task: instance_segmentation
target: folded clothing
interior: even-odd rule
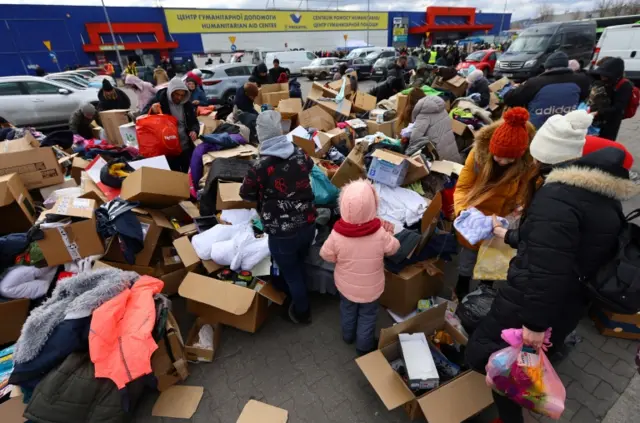
[[[427,200],[414,191],[400,187],[391,187],[381,184],[375,183],[374,185],[379,197],[378,216],[394,224],[396,234],[401,232],[405,225],[410,226],[420,221],[427,207]]]
[[[470,244],[474,245],[493,236],[493,225],[492,216],[485,216],[482,212],[475,208],[471,208],[461,212],[454,222],[454,227]],[[508,220],[502,217],[498,217],[500,224],[504,227],[508,227]]]
[[[10,268],[2,276],[0,282],[0,295],[9,298],[17,299],[22,298],[35,299],[43,297],[47,292],[56,274],[57,267],[50,267],[38,268],[31,266],[18,265]]]

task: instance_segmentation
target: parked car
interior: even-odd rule
[[[584,68],[591,60],[596,42],[596,23],[592,20],[588,21],[577,21],[557,23],[548,23],[533,25],[522,32],[513,42],[509,48],[496,63],[494,72],[497,77],[507,77],[517,81],[521,81],[537,75],[544,71],[544,63],[548,56],[557,51],[564,51],[570,59],[576,59]]]
[[[55,75],[62,75],[60,76],[69,75],[76,76],[84,78],[88,82],[90,87],[101,88],[103,79],[108,79],[111,84],[115,87],[116,83],[114,79],[110,76],[106,75],[99,75],[92,71],[88,69],[78,69],[71,71],[67,71],[55,73]]]
[[[636,82],[640,81],[640,56],[637,55],[638,46],[640,45],[640,24],[623,25],[613,26],[605,28],[595,49],[593,58],[590,67],[593,68],[598,60],[604,57],[619,57],[623,59],[625,63],[625,76],[630,79]]]
[[[390,67],[394,64],[398,57],[384,57],[377,60],[373,65],[371,77],[374,81],[378,82],[387,79],[388,75],[388,71]],[[407,56],[407,67],[405,70],[405,80],[408,82],[410,78],[410,71],[419,68],[423,64],[422,60],[417,57],[413,56]]]
[[[53,73],[55,74],[49,74],[44,77],[45,79],[55,81],[76,89],[85,89],[89,88],[89,82],[81,77],[77,75],[64,75]]]
[[[485,77],[493,75],[496,62],[498,58],[498,54],[496,50],[491,49],[487,50],[480,50],[472,53],[467,56],[464,62],[459,63],[456,69],[459,71],[465,70],[472,66],[479,70],[483,71]]]
[[[364,47],[360,48],[356,48],[350,51],[348,55],[345,58],[346,60],[350,60],[358,58],[365,58],[372,53],[379,53],[385,51],[392,52],[395,56],[395,49],[392,47]]]
[[[265,57],[265,62],[268,68],[269,69],[273,68],[273,60],[277,58],[280,62],[280,66],[289,69],[291,74],[295,75],[300,74],[302,68],[309,65],[313,60],[317,59],[317,56],[311,52],[300,50],[295,51],[268,52]]]
[[[98,90],[93,88],[75,89],[56,81],[32,76],[12,76],[10,77],[0,77],[0,115],[17,126],[30,126],[40,129],[44,129],[67,126],[72,113],[85,103],[98,104]]]
[[[255,65],[239,63],[225,63],[199,69],[202,73],[203,86],[205,93],[209,99],[217,103],[222,103],[233,104],[237,88],[247,82]]]
[[[331,76],[331,68],[336,64],[337,58],[333,57],[328,58],[319,58],[315,59],[307,66],[301,68],[301,72],[302,76],[306,76],[309,80],[313,80],[316,78],[322,80],[326,79]]]
[[[371,77],[372,66],[374,62],[365,58],[359,58],[357,59],[349,60],[350,64],[347,64],[347,67],[356,70],[357,74],[359,80],[363,80]],[[331,74],[334,74],[339,71],[339,66],[344,63],[346,64],[346,61],[337,61],[335,65],[331,69]]]

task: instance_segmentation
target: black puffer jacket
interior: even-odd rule
[[[611,58],[605,60],[593,73],[596,78],[604,76],[609,78],[605,85],[608,95],[611,101],[611,106],[604,109],[596,110],[598,113],[594,121],[600,128],[599,137],[615,141],[617,137],[625,111],[631,99],[633,89],[633,85],[630,81],[621,79],[624,77],[624,61],[619,58]]]
[[[518,231],[508,231],[505,241],[518,250],[517,255],[510,263],[507,286],[500,289],[489,314],[472,335],[467,348],[467,360],[474,369],[483,372],[490,355],[494,352],[507,346],[500,336],[503,329],[526,327],[538,333],[552,327],[552,344],[562,346],[564,339],[577,325],[585,311],[588,299],[578,279],[578,274],[588,277],[615,254],[618,235],[622,226],[622,202],[638,193],[636,185],[628,179],[628,172],[623,168],[624,152],[610,147],[593,153],[571,163],[554,167],[546,178],[544,184],[535,194]]]
[[[271,83],[270,82],[267,65],[263,61],[256,66],[254,68],[251,75],[248,80],[250,82],[254,82],[259,86]],[[265,74],[263,75],[260,74]]]

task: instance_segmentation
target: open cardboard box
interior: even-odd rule
[[[156,225],[169,231],[174,238],[186,235],[196,234],[197,228],[194,222],[194,218],[201,217],[197,206],[190,201],[182,201],[176,205],[161,209],[148,209],[146,210],[152,218]],[[180,227],[174,226],[173,221]]]
[[[180,296],[187,299],[187,309],[202,319],[202,321],[210,324],[221,323],[247,332],[254,333],[259,329],[268,317],[271,302],[282,305],[286,297],[283,293],[279,292],[270,284],[260,280],[254,290],[190,272],[180,286],[179,291]]]
[[[457,97],[463,97],[466,93],[467,87],[468,89],[468,84],[465,78],[459,75],[457,75],[452,78],[448,80],[444,81],[442,77],[437,77],[432,84],[432,88],[449,91],[453,93]]]
[[[452,127],[453,131],[456,136],[456,140],[457,146],[459,151],[463,151],[469,147],[473,144],[476,132],[467,125],[463,123],[452,118]]]
[[[351,86],[350,79],[353,75],[357,81],[357,72],[353,71],[345,74],[346,77],[347,75],[345,90],[343,95],[348,96],[353,93]],[[341,88],[343,83],[342,77],[340,80],[333,81],[327,84],[328,88],[334,92],[339,92]]]
[[[166,295],[172,295],[177,294],[179,286],[187,275],[188,271],[181,263],[172,265],[164,265],[164,263],[159,263],[154,266],[148,266],[130,265],[126,263],[104,261],[95,261],[93,268],[115,268],[127,271],[132,271],[142,275],[152,276],[163,281],[164,285],[162,293]]]
[[[216,205],[217,210],[240,209],[249,209],[256,208],[256,203],[246,201],[240,197],[240,189],[243,183],[235,182],[231,182],[220,180],[218,180],[217,198]]]
[[[303,111],[302,103],[301,99],[297,98],[288,98],[280,101],[278,105],[277,110],[281,115],[284,126],[288,120],[290,122],[289,126],[289,130],[295,128],[299,123],[298,115]]]
[[[97,206],[95,200],[65,197],[58,200],[50,211],[44,213],[74,218],[75,222],[59,227],[43,229],[44,239],[36,241],[49,266],[55,266],[94,255],[102,255],[105,251],[105,245],[96,229],[95,210]]]
[[[71,177],[75,180],[77,185],[81,185],[81,175],[90,162],[79,157],[74,157],[72,162]]]
[[[289,98],[289,83],[278,83],[274,84],[266,84],[261,86],[258,95],[254,100],[255,105],[269,104],[274,107],[277,107],[280,101],[281,100]]]
[[[140,266],[149,266],[153,256],[158,246],[162,230],[162,229],[151,217],[147,216],[136,215],[137,220],[139,221],[142,227],[144,242],[144,248],[135,255],[135,265]],[[126,263],[126,261],[120,247],[117,237],[114,237],[103,259],[110,262]]]
[[[112,144],[118,146],[125,145],[120,131],[120,127],[129,123],[128,112],[130,111],[126,109],[115,109],[113,110],[103,111],[99,112],[99,117],[106,135],[106,139]]]
[[[377,101],[376,97],[364,92],[359,91],[355,93],[355,97],[353,100],[353,109],[357,112],[364,112],[372,110],[376,108]]]
[[[185,350],[186,359],[190,361],[201,362],[212,362],[216,352],[219,348],[221,339],[222,324],[217,324],[211,325],[214,331],[213,340],[213,344],[211,349],[198,347],[194,345],[199,341],[199,330],[207,323],[197,318],[195,322],[190,330],[186,341]]]
[[[466,371],[455,378],[418,397],[410,390],[400,375],[391,367],[390,362],[402,356],[398,334],[403,333],[423,333],[427,336],[438,330],[443,329],[452,336],[455,341],[463,345],[467,345],[467,338],[445,321],[446,302],[391,327],[381,330],[378,350],[356,359],[357,364],[388,410],[394,410],[402,405],[412,421],[423,416],[430,423],[448,423],[461,422],[477,414],[493,403],[491,389],[486,385],[485,376],[473,371]]]
[[[151,365],[153,373],[158,381],[158,390],[162,392],[179,382],[185,380],[188,376],[188,365],[185,354],[185,345],[177,322],[170,311],[165,326],[166,336],[158,342],[158,349],[151,355]]]
[[[198,121],[204,125],[201,128],[201,133],[198,135],[204,135],[213,133],[217,127],[221,125],[223,121],[215,119],[215,117],[209,116],[198,116]]]
[[[380,132],[390,138],[396,138],[397,132],[397,126],[398,119],[394,118],[393,120],[379,123],[373,120],[366,120],[369,135],[373,135],[378,132]]]
[[[377,149],[372,156],[374,158],[369,170],[368,177],[372,179],[372,170],[375,171],[374,163],[378,160],[387,164],[391,167],[407,167],[403,180],[398,182],[396,186],[403,185],[408,185],[420,180],[429,175],[429,171],[426,165],[418,156],[414,157],[410,157],[405,155],[388,150],[382,149]],[[382,183],[387,183],[384,181],[379,181]]]
[[[331,90],[326,88],[320,83],[315,82],[307,96],[307,108],[309,108],[316,104],[324,109],[339,121],[344,121],[348,120],[351,112],[352,103],[345,98],[340,102],[336,102],[332,99],[336,97],[337,93]]]
[[[0,235],[6,235],[18,232],[27,232],[35,222],[36,212],[33,200],[17,173],[13,173],[4,176],[0,176],[0,214],[3,218],[0,221]]]
[[[142,167],[132,173],[123,181],[120,197],[128,201],[139,201],[142,206],[155,207],[166,207],[178,204],[180,201],[189,199],[190,194],[189,187],[189,176],[184,173],[149,167]]]
[[[185,269],[189,271],[195,271],[201,263],[202,264],[207,274],[211,274],[222,268],[222,267],[212,260],[201,260],[198,256],[188,236],[184,236],[173,241],[173,245],[177,253],[180,258]]]
[[[29,313],[30,299],[14,299],[4,302],[0,302],[0,316],[4,316],[0,320],[0,345],[11,343],[17,340],[20,335],[22,327]]]
[[[5,175],[13,173],[18,173],[25,187],[29,190],[58,184],[64,182],[64,176],[52,147],[40,147],[40,144],[28,131],[24,137],[16,140],[8,141],[3,142],[0,146],[0,175]]]
[[[299,112],[299,124],[305,128],[314,128],[320,131],[328,131],[335,128],[336,125],[332,115],[319,106],[314,106]]]
[[[339,168],[331,179],[331,183],[337,187],[341,188],[348,183],[357,179],[366,177],[366,174],[364,164],[364,158],[369,146],[367,142],[360,142],[355,145]]]
[[[331,147],[338,144],[345,136],[344,132],[338,128],[334,128],[327,132],[318,131],[316,136],[321,147],[318,150],[318,145],[314,139],[307,139],[294,135],[293,136],[293,142],[311,157],[317,158],[321,158],[325,157]]]

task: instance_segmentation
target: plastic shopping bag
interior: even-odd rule
[[[488,314],[498,292],[491,287],[485,284],[479,284],[478,288],[465,296],[461,301],[456,310],[456,314],[459,318],[464,328],[469,334],[473,333],[480,323]]]
[[[180,155],[182,151],[180,141],[178,130],[178,123],[176,118],[170,115],[160,114],[150,114],[136,119],[136,134],[138,141],[140,155],[147,158],[165,155],[170,157]]]
[[[563,412],[566,396],[566,391],[560,379],[542,350],[536,353],[523,349],[522,329],[510,329],[502,331],[502,337],[510,346],[492,354],[486,367],[487,374],[486,379],[488,385],[495,391],[525,408],[554,419],[559,419]],[[547,330],[544,343],[548,344],[551,330]]]
[[[487,241],[484,241],[480,246],[473,274],[474,280],[488,280],[492,281],[501,280],[506,280],[510,261],[516,255],[516,250],[512,248],[499,238],[493,237]]]
[[[310,175],[312,191],[314,192],[315,205],[328,205],[336,203],[340,192],[338,188],[333,185],[325,174],[314,164]]]

